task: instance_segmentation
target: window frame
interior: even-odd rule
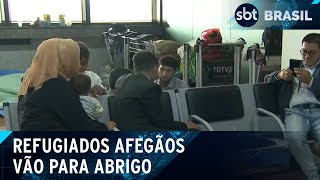
[[[72,26],[95,26],[100,25],[98,26],[105,25],[109,25],[114,23],[129,24],[150,24],[161,21],[162,19],[162,8],[161,3],[162,5],[162,0],[151,0],[152,2],[152,13],[151,22],[103,22],[99,22],[91,23],[90,12],[90,0],[81,0],[82,14],[82,22],[80,23],[72,23]],[[0,27],[17,27],[17,23],[11,22],[10,17],[8,2],[8,0],[0,0],[0,12],[1,20]],[[59,27],[59,23],[52,23],[51,26],[54,27]],[[30,26],[29,26],[25,26],[22,28],[34,28]],[[25,22],[24,25],[26,24]]]
[[[10,23],[9,13],[8,8],[8,0],[1,0],[0,4],[1,6],[1,12],[0,12],[2,17],[1,18],[2,22],[1,25],[9,25]]]

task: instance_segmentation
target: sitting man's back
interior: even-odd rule
[[[133,57],[133,61],[135,70],[135,74],[131,74],[126,77],[123,81],[122,86],[117,92],[116,97],[117,108],[118,110],[117,123],[120,130],[161,130],[165,129],[170,130],[187,130],[189,126],[189,128],[196,128],[196,125],[191,122],[188,122],[188,126],[184,123],[170,120],[163,118],[162,113],[160,99],[162,90],[158,84],[152,83],[157,76],[157,60],[152,53],[146,52],[139,52]]]

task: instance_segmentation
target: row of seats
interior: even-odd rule
[[[215,130],[232,131],[281,131],[285,132],[283,122],[275,115],[270,119],[257,113],[257,111],[261,112],[265,109],[273,112],[277,112],[277,101],[272,97],[276,97],[272,93],[268,93],[265,91],[273,87],[272,84],[266,83],[252,85],[250,84],[231,85],[210,87],[198,88],[191,88],[171,90],[163,92],[161,98],[162,111],[166,119],[185,122],[191,118],[200,123],[203,130],[207,130],[211,131]],[[100,120],[103,123],[110,119],[115,120],[114,101],[114,96],[100,96],[98,99],[107,111],[105,113]],[[274,107],[269,107],[273,105]]]
[[[282,122],[277,115],[275,115],[265,109],[270,109],[269,105],[272,103],[277,107],[277,101],[269,97],[275,97],[272,93],[265,94],[265,87],[273,86],[271,84],[263,83],[254,85],[248,84],[232,85],[198,88],[191,88],[171,90],[162,92],[161,99],[161,103],[162,113],[167,120],[186,122],[191,119],[199,123],[201,130],[210,131],[270,131],[270,133],[279,132],[280,136],[272,136],[261,139],[264,145],[258,144],[256,147],[248,149],[248,151],[258,151],[279,148],[283,149],[287,148],[287,144],[285,140],[285,130]],[[109,119],[116,121],[115,100],[115,96],[103,96],[98,98],[104,107],[110,111],[106,117],[102,117],[101,122],[105,123]]]
[[[17,101],[11,101],[9,102],[5,102],[3,103],[4,113],[4,117],[6,122],[6,126],[7,130],[19,131],[20,129],[20,123],[18,119],[17,107],[18,103]]]
[[[272,149],[286,149],[288,145],[286,142],[284,125],[277,115],[271,112],[277,112],[277,101],[271,92],[276,92],[269,89],[273,88],[272,84],[263,83],[254,85],[248,84],[232,85],[197,88],[190,88],[175,90],[164,91],[161,96],[161,104],[164,117],[173,121],[187,122],[190,118],[199,123],[200,130],[211,131],[257,131],[259,134],[261,131],[282,132],[282,136],[267,136],[261,139],[262,144],[257,144],[256,146],[245,150],[251,152],[262,151]],[[99,96],[98,99],[104,108],[104,112],[98,121],[105,123],[109,120],[116,120],[115,108],[114,104],[115,96]],[[17,102],[5,102],[4,106],[6,123],[9,130],[19,130],[19,123],[17,113]],[[116,127],[114,130],[117,131]]]
[[[161,98],[162,108],[165,118],[172,120],[184,122],[191,118],[200,123],[202,130],[233,131],[281,131],[285,133],[284,126],[281,120],[276,115],[269,113],[272,112],[278,114],[277,101],[274,97],[272,88],[273,88],[272,84],[264,83],[252,85],[248,84],[232,85],[197,88],[191,88],[175,90],[163,91]],[[17,114],[17,102],[5,102],[4,107],[6,123],[9,130],[19,130],[19,124]],[[99,121],[103,123],[111,119],[114,119],[114,104],[113,106],[114,96],[100,96],[98,98],[105,110]],[[256,111],[273,116],[271,119],[258,114]]]
[[[285,163],[290,162],[290,156],[283,156],[283,152],[288,155],[287,151],[288,145],[286,141],[286,132],[285,127],[279,116],[279,112],[277,90],[273,84],[267,83],[261,83],[259,84],[247,84],[231,85],[197,88],[190,88],[175,90],[163,91],[161,97],[161,106],[164,117],[173,121],[178,121],[185,122],[191,118],[198,122],[201,130],[212,131],[249,131],[266,132],[275,133],[281,136],[266,136],[259,138],[257,142],[249,147],[242,150],[246,153],[251,154],[264,156],[264,154],[275,156],[281,155],[277,162]],[[109,120],[116,120],[115,107],[115,96],[99,96],[98,99],[104,108],[104,111],[99,121],[103,123]],[[17,116],[17,102],[4,102],[5,117],[9,130],[19,130],[19,124]]]

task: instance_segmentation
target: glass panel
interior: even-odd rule
[[[152,20],[152,0],[114,0],[116,1],[108,0],[90,0],[90,8],[91,22],[97,23],[98,22],[151,22]]]
[[[49,14],[52,22],[59,22],[59,14],[64,14],[67,21],[78,22],[82,22],[82,11],[81,0],[8,0],[10,17],[11,21],[16,22],[22,21],[25,22],[32,22],[38,18],[36,17],[40,17],[40,19],[43,19],[43,14]]]

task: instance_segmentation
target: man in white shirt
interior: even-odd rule
[[[81,66],[80,71],[90,77],[91,83],[91,92],[90,92],[93,96],[104,95],[107,93],[105,88],[100,77],[95,73],[91,71],[87,71],[88,64],[89,58],[89,49],[87,45],[81,42],[78,42],[78,44],[80,48],[80,62]]]
[[[187,83],[174,77],[174,75],[179,68],[179,61],[170,56],[165,56],[159,59],[158,79],[153,82],[157,83],[162,89],[163,90],[168,90],[180,88],[187,88],[189,87]]]

